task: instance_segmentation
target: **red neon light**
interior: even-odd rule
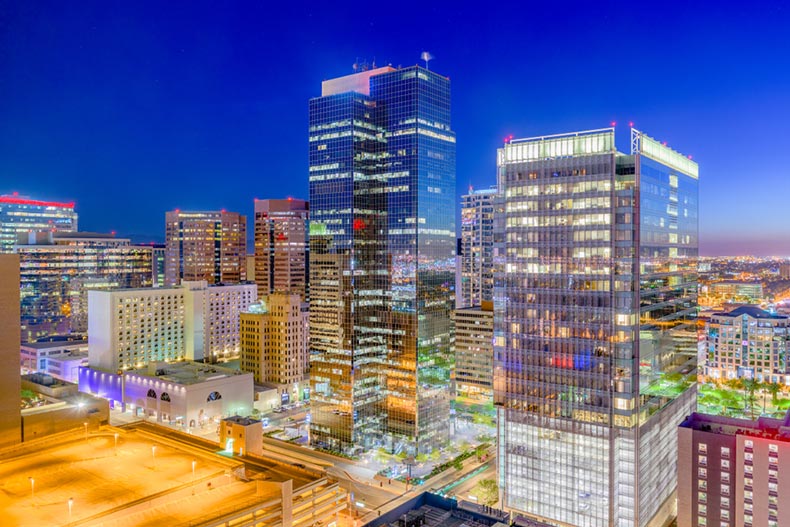
[[[365,228],[365,224],[363,220],[358,218],[353,221],[353,229],[356,230],[360,230]]]
[[[10,196],[0,196],[0,203],[28,205],[51,207],[74,208],[75,204],[74,202],[62,203],[64,202],[51,202],[18,198]]]

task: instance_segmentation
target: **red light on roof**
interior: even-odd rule
[[[175,209],[176,214],[177,213],[180,213],[180,210],[179,209]]]
[[[75,204],[71,202],[66,203],[62,202],[52,202],[19,198],[8,196],[0,196],[0,203],[28,205],[51,207],[69,208],[73,209]],[[18,193],[14,193],[14,196],[18,196]]]
[[[226,209],[222,208],[224,209],[221,209],[221,213],[226,213]]]
[[[610,126],[614,127],[615,125],[616,127],[616,121],[612,121],[610,124]]]
[[[665,141],[661,144],[663,144],[663,146],[667,146],[667,142]]]
[[[289,196],[287,199],[289,201],[293,201],[293,198]]]
[[[688,155],[688,159],[691,159],[689,160],[693,159],[692,156],[693,155]]]
[[[634,126],[634,122],[633,121],[629,121],[629,127],[633,127]]]
[[[116,235],[116,231],[111,231],[111,235],[114,236]]]
[[[14,196],[18,196],[20,194],[16,191],[15,191],[11,194]]]

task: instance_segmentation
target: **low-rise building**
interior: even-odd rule
[[[678,508],[678,527],[721,527],[725,526],[766,527],[790,527],[790,503],[780,497],[790,495],[790,413],[783,419],[760,418],[755,421],[694,413],[685,419],[678,429],[678,486],[677,490]]]
[[[22,370],[31,373],[43,373],[64,381],[72,383],[78,383],[78,370],[80,366],[88,366],[88,345],[87,340],[74,340],[72,341],[62,341],[23,343],[21,347],[20,362]]]
[[[746,378],[775,383],[790,384],[790,371],[788,367],[787,353],[790,349],[790,317],[771,313],[754,306],[741,306],[731,311],[713,313],[706,325],[706,340],[707,354],[704,369],[705,375],[715,379],[723,379]]]
[[[113,408],[120,404],[123,410],[130,408],[136,415],[173,425],[179,425],[186,429],[209,426],[218,426],[221,418],[236,414],[247,415],[253,411],[253,378],[251,374],[212,364],[185,361],[172,363],[150,362],[146,367],[127,371],[120,376],[90,368],[80,368],[79,390],[111,400]]]
[[[226,451],[241,455],[246,453],[250,454],[261,455],[263,451],[263,429],[262,422],[256,419],[236,415],[222,419],[220,426],[220,445],[224,445]]]
[[[741,301],[746,300],[757,301],[763,298],[763,285],[759,282],[742,282],[730,280],[725,280],[710,284],[709,288],[711,294],[720,297],[726,301]]]

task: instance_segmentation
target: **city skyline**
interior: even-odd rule
[[[492,11],[420,9],[425,22],[407,38],[397,38],[401,22],[412,17],[407,10],[382,17],[376,9],[340,13],[326,7],[266,9],[252,4],[216,11],[197,3],[186,13],[173,5],[151,10],[121,6],[111,11],[95,3],[75,9],[21,5],[7,11],[0,43],[10,51],[0,62],[0,71],[17,81],[0,86],[0,95],[8,102],[0,128],[0,194],[15,191],[40,199],[75,201],[84,231],[116,231],[137,241],[162,241],[164,234],[162,211],[232,209],[251,217],[253,198],[307,198],[306,101],[319,80],[351,73],[355,60],[406,66],[418,63],[423,49],[437,56],[433,64],[453,80],[455,120],[459,143],[456,203],[468,189],[492,186],[496,170],[493,153],[505,137],[597,128],[618,122],[618,137],[631,121],[673,146],[682,144],[713,176],[701,184],[701,255],[790,255],[790,235],[781,231],[782,193],[769,190],[781,187],[787,162],[781,143],[783,121],[790,117],[790,69],[781,67],[789,44],[779,37],[789,15],[785,7],[774,5],[743,12],[708,12],[704,6],[637,8],[577,6],[563,20],[565,38],[557,39],[551,29],[556,12],[548,5],[529,9],[529,32],[516,31],[527,19],[517,13],[504,21]],[[612,57],[625,61],[635,54],[646,58],[655,79],[674,79],[635,86],[624,81],[608,91],[597,86],[612,76]],[[642,32],[638,43],[611,55],[612,41],[627,43],[628,32],[607,28],[642,27],[647,16],[674,37]],[[208,181],[229,176],[247,183],[245,187],[225,186],[204,193]],[[298,39],[276,21],[285,18],[300,24],[311,39]],[[349,27],[357,29],[354,39],[339,41],[336,36]],[[481,32],[480,46],[464,38],[471,30]],[[123,194],[111,208],[102,208],[108,195]],[[762,152],[758,166],[744,152]],[[562,75],[569,65],[579,74],[572,79]],[[593,13],[603,22],[594,26],[586,22]]]

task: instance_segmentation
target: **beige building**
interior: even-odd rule
[[[241,455],[248,454],[261,455],[263,452],[263,427],[261,421],[248,417],[243,417],[236,415],[223,419],[220,423],[220,445],[225,447],[226,451]]]
[[[240,349],[239,316],[257,299],[257,287],[253,284],[210,286],[204,281],[185,282],[181,286],[144,289],[121,289],[105,291],[90,291],[89,296],[89,363],[91,367],[109,372],[141,367],[153,361],[204,360],[211,362],[238,357]]]
[[[678,487],[677,491],[678,527],[790,527],[790,503],[786,498],[790,493],[790,413],[783,419],[760,418],[754,421],[693,413],[678,427]]]
[[[261,302],[250,307],[248,311],[241,314],[241,359],[240,366],[242,370],[253,373],[256,383],[265,383],[277,385],[281,396],[281,402],[286,403],[303,399],[308,385],[308,338],[309,334],[308,305],[301,300],[300,294],[273,293],[262,297]]]
[[[456,391],[458,395],[493,403],[493,303],[489,301],[484,301],[481,306],[458,309],[453,312],[453,319],[455,326],[455,379]]]
[[[0,398],[0,447],[15,444],[21,442],[21,428],[20,405],[21,382],[19,362],[20,358],[20,320],[19,257],[14,254],[0,254],[0,322],[0,384],[3,394]]]
[[[790,349],[790,317],[770,313],[755,306],[742,306],[729,312],[718,312],[712,314],[706,326],[707,355],[703,370],[706,375],[715,379],[723,379],[746,378],[790,385],[790,370],[788,370],[787,353]]]
[[[230,284],[246,281],[246,216],[233,212],[222,211],[190,212],[175,210],[166,213],[166,243],[165,284],[171,286],[177,284],[182,280],[204,280],[211,284]]]
[[[304,301],[308,299],[308,263],[309,207],[307,201],[289,198],[290,199],[275,199],[255,200],[255,279],[260,296],[277,291],[298,293]]]

